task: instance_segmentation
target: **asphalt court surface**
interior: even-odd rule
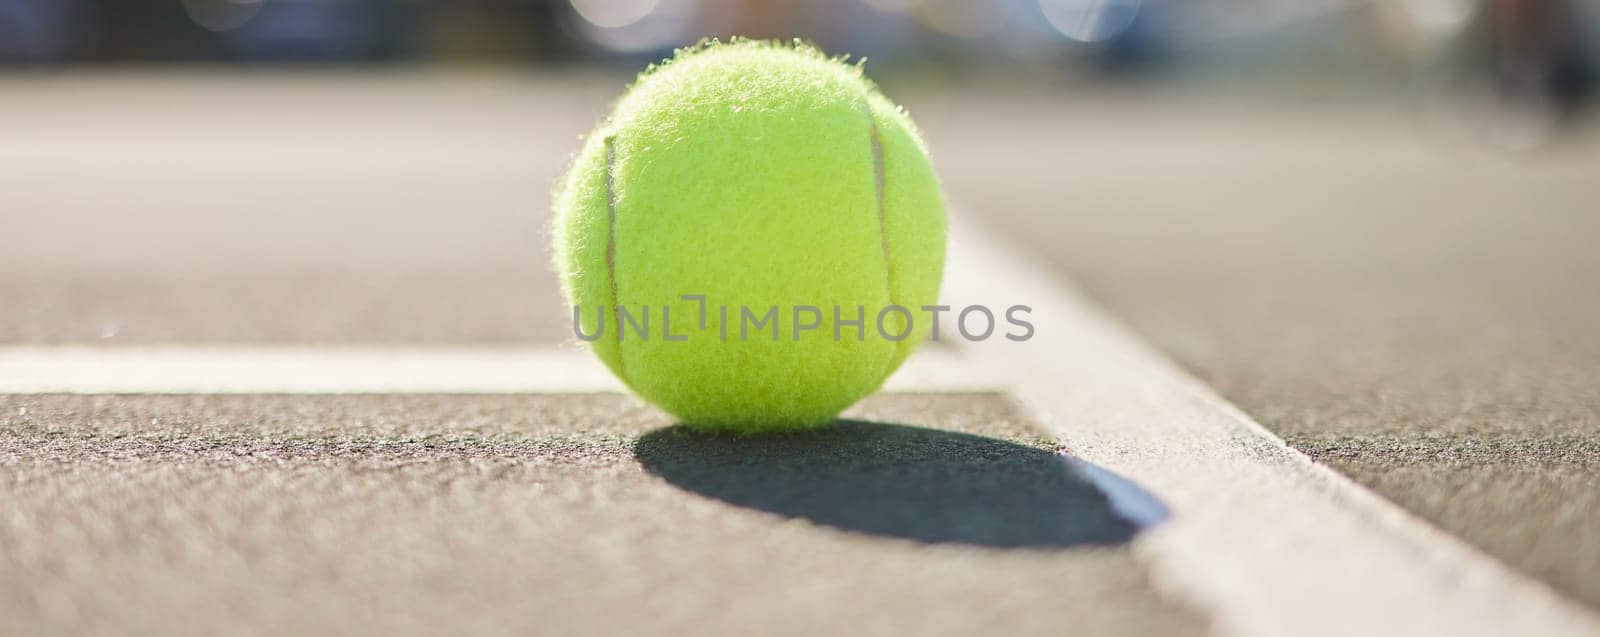
[[[1040,107],[1013,106],[995,127],[971,118],[952,128],[940,166],[949,188],[979,202],[1021,241],[1062,268],[1092,296],[1246,412],[1297,447],[1424,518],[1591,606],[1600,606],[1600,373],[1600,217],[1593,214],[1600,195],[1600,145],[1589,142],[1517,159],[1431,136],[1403,111],[1353,113],[1307,107],[1290,114],[1130,107],[1113,116],[1074,110],[1046,117]],[[1034,161],[1013,163],[1018,172],[983,169],[999,149]],[[1057,165],[1053,181],[1025,168],[1033,163]],[[1132,126],[1117,127],[1118,117],[1139,121],[1145,132],[1122,137]],[[1171,149],[1134,154],[1123,146]]]
[[[682,433],[667,418],[619,394],[586,395],[152,396],[29,395],[0,397],[0,491],[8,505],[0,523],[6,625],[20,634],[101,633],[215,634],[255,626],[304,634],[465,632],[566,634],[697,632],[1007,634],[1058,634],[1067,627],[1096,634],[1199,634],[1207,622],[1154,593],[1126,543],[1130,532],[1007,397],[991,394],[882,394],[866,401],[836,430],[808,436],[739,440]],[[749,446],[761,446],[766,462],[752,463]]]
[[[1434,138],[1398,105],[1246,102],[1048,95],[950,98],[912,93],[903,98],[928,134],[946,189],[985,225],[1042,257],[1246,412],[1297,446],[1424,518],[1589,606],[1600,605],[1600,486],[1595,458],[1600,437],[1600,298],[1596,278],[1595,151],[1572,148],[1522,162]],[[263,76],[244,80],[197,74],[152,78],[130,74],[70,78],[9,78],[0,112],[0,172],[13,176],[0,224],[9,249],[0,255],[0,342],[15,344],[556,344],[567,338],[542,246],[548,185],[614,93],[612,84],[587,78]],[[294,421],[301,406],[238,401],[228,421]],[[1149,601],[1132,563],[1124,568],[1104,595]],[[940,413],[921,411],[898,421],[936,427]],[[186,405],[151,400],[140,409],[186,414]],[[603,420],[606,404],[550,407],[580,409]],[[1181,608],[1152,614],[1185,625]],[[164,471],[129,451],[151,476]],[[130,573],[145,555],[124,555]]]

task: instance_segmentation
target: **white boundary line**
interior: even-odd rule
[[[0,347],[0,393],[71,393],[94,394],[139,393],[431,393],[586,392],[620,390],[620,386],[599,363],[585,365],[591,357],[582,352],[558,349],[465,349],[133,346],[129,347]]]
[[[0,346],[0,394],[74,393],[79,394],[239,394],[264,393],[333,394],[384,393],[577,393],[625,391],[622,385],[590,354],[575,347],[525,348],[380,348],[135,346],[125,347],[75,346]],[[1000,391],[1000,386],[968,380],[959,370],[963,363],[949,350],[924,348],[885,386],[891,391]]]
[[[1028,343],[989,342],[968,349],[977,367],[999,371],[1016,395],[1079,456],[1134,480],[1163,499],[1174,513],[1170,521],[1139,537],[1134,544],[1161,589],[1210,613],[1221,633],[1235,635],[1545,635],[1600,634],[1600,620],[1584,608],[1406,512],[1293,449],[1072,292],[973,227],[956,226],[944,298],[1002,308],[1017,303],[1030,304],[1037,333]]]

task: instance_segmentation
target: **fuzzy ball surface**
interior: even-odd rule
[[[625,384],[642,397],[693,428],[750,433],[823,427],[851,404],[875,391],[929,333],[927,306],[935,304],[944,265],[946,226],[942,192],[913,122],[854,66],[804,45],[738,41],[690,48],[643,73],[586,141],[554,193],[553,249],[578,335]]]

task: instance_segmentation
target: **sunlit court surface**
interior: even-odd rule
[[[1592,108],[1600,67],[1600,10],[1585,2],[1235,3],[889,0],[432,3],[189,0],[143,5],[65,0],[0,0],[0,634],[583,634],[1600,635],[1600,141]],[[916,121],[943,191],[949,232],[939,303],[955,309],[882,388],[815,431],[740,436],[691,428],[631,393],[575,333],[551,254],[552,189],[637,72],[704,37],[803,40],[855,63]],[[1006,318],[1025,305],[1026,333]]]

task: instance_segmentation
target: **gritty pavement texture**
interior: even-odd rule
[[[1001,106],[954,108],[935,138],[947,186],[993,218],[991,223],[1073,277],[1087,292],[1259,421],[1313,456],[1442,528],[1590,606],[1600,607],[1600,256],[1592,244],[1599,235],[1600,145],[1581,140],[1521,158],[1431,136],[1399,106],[1354,111],[1310,104],[1276,113],[1129,103],[1122,109],[1016,102]]]
[[[1126,545],[1130,532],[1005,397],[990,395],[881,395],[851,411],[855,421],[809,437],[727,439],[680,431],[662,416],[620,395],[516,396],[0,396],[0,573],[0,616],[15,634],[440,634],[776,633],[781,634],[1199,634],[1206,622],[1155,594]],[[800,468],[799,475],[773,470],[774,463]]]

